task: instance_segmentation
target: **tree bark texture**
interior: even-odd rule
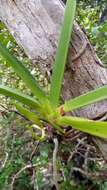
[[[7,27],[18,43],[24,50],[33,63],[39,65],[41,70],[44,75],[47,71],[51,72],[55,57],[56,50],[60,33],[61,25],[63,21],[64,10],[64,6],[61,0],[4,0],[0,0],[0,19],[5,23]],[[62,95],[63,101],[80,95],[104,85],[107,84],[107,70],[101,67],[101,63],[94,52],[84,32],[80,28],[78,24],[74,22],[73,32],[71,42],[70,44],[64,81],[63,82]],[[106,114],[107,110],[107,101],[102,101],[95,104],[79,109],[72,113],[74,115],[88,118],[93,119],[97,119],[101,118]],[[94,138],[103,154],[106,160],[107,156],[107,146],[106,141]]]

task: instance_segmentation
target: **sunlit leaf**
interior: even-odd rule
[[[9,87],[1,85],[0,86],[0,94],[5,95],[5,96],[13,98],[13,99],[18,101],[32,108],[36,109],[40,109],[41,105],[33,98],[27,95],[26,95],[19,91],[15,89],[13,89]]]
[[[34,113],[25,108],[20,104],[15,104],[17,109],[19,112],[20,113],[29,120],[33,123],[38,125],[41,126],[41,123],[38,116],[37,117],[36,113]]]
[[[26,84],[26,85],[33,93],[39,100],[45,100],[46,98],[45,94],[40,88],[34,78],[30,73],[26,67],[21,63],[23,62],[18,61],[14,56],[10,54],[8,50],[0,43],[0,53],[7,62],[14,70],[21,78]]]
[[[83,132],[89,133],[89,134],[100,137],[105,138],[107,138],[107,122],[103,122],[90,120],[77,117],[73,117],[65,116],[63,118],[62,116],[59,120],[58,118],[58,124],[64,126],[64,125],[66,126],[70,126],[74,128]]]
[[[64,70],[67,56],[69,44],[70,39],[74,18],[76,6],[76,0],[68,0],[66,6],[65,12],[64,21],[61,34],[57,51],[56,58],[53,71],[51,83],[50,96],[50,100],[53,107],[57,107],[59,101],[61,86],[63,78]]]
[[[66,101],[64,105],[62,106],[64,111],[66,112],[74,110],[78,108],[80,108],[87,105],[97,102],[102,100],[107,99],[107,85],[104,86],[99,88],[95,90],[94,90],[82,95],[70,100]]]

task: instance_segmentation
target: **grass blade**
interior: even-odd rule
[[[82,95],[70,100],[66,101],[64,105],[60,106],[63,108],[64,112],[66,112],[74,110],[78,108],[80,108],[87,105],[97,102],[102,100],[107,99],[107,85],[104,86],[97,89]]]
[[[66,6],[65,12],[64,21],[62,29],[60,38],[57,52],[56,57],[56,58],[53,70],[51,85],[50,94],[50,101],[52,105],[52,106],[57,107],[59,102],[60,93],[62,81],[63,79],[64,71],[67,55],[68,50],[69,46],[69,42],[70,40],[71,34],[74,18],[76,6],[76,0],[68,0]]]
[[[39,100],[42,99],[40,100],[44,99],[42,100],[46,99],[45,93],[41,90],[34,78],[30,73],[26,67],[21,63],[23,62],[18,61],[14,56],[10,54],[8,50],[0,43],[0,53],[5,59],[8,63],[21,78],[26,84],[26,85]]]
[[[29,96],[25,95],[21,92],[17,91],[16,89],[12,89],[6,86],[0,85],[0,94],[11,97],[15,100],[19,101],[24,104],[30,107],[30,108],[39,109],[40,109],[40,104],[34,99]]]
[[[107,138],[107,122],[104,122],[94,121],[86,119],[75,117],[63,116],[65,117],[61,117],[58,121],[58,124],[64,126],[62,125],[70,126],[74,128],[83,132],[89,133],[89,134],[100,137],[105,138]]]

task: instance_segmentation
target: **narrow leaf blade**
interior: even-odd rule
[[[107,99],[107,85],[104,86],[97,89],[82,95],[70,100],[66,101],[64,105],[60,106],[64,108],[62,109],[66,112],[74,110],[78,108],[80,108],[84,106],[86,106],[93,103],[106,99]]]
[[[89,134],[100,137],[105,138],[107,138],[107,122],[94,121],[86,119],[75,117],[63,116],[65,117],[61,117],[58,122],[58,124],[64,126],[62,125],[70,126],[74,128],[83,132],[89,133]]]
[[[42,100],[43,98],[43,100],[46,99],[45,93],[41,90],[33,76],[32,76],[28,70],[22,63],[23,62],[18,61],[14,56],[10,54],[8,50],[0,43],[0,53],[8,63],[21,78],[26,84],[26,85],[32,92],[37,98]]]
[[[41,123],[38,116],[34,113],[25,108],[20,104],[14,104],[16,105],[16,109],[24,116],[29,120],[35,124],[39,125],[40,127],[41,125]]]
[[[40,109],[40,105],[36,100],[31,97],[27,95],[25,95],[21,92],[17,91],[19,90],[13,89],[11,88],[6,86],[0,85],[0,94],[10,97],[11,97],[15,100],[19,101],[24,104],[32,108],[36,109]]]
[[[39,119],[39,118],[35,113],[31,112],[27,109],[25,108],[20,104],[16,104],[16,107],[19,112],[29,120],[33,123],[37,125],[33,125],[32,127],[32,125],[27,128],[30,130],[30,131],[34,139],[35,138],[37,140],[41,141],[44,140],[45,136],[45,130],[40,120]],[[34,128],[40,130],[41,134],[41,136],[36,135],[36,134],[33,129]]]
[[[56,58],[53,70],[51,85],[50,94],[50,100],[53,107],[57,107],[57,106],[59,102],[60,93],[61,89],[62,80],[63,80],[64,71],[67,55],[68,50],[69,46],[69,42],[70,40],[71,34],[74,18],[76,6],[76,0],[68,0],[66,6],[65,12],[64,21],[62,29],[61,34],[57,51]]]

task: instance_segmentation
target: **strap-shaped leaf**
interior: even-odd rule
[[[33,123],[37,125],[29,126],[28,128],[30,131],[34,139],[41,141],[44,140],[45,136],[45,130],[43,126],[41,120],[40,122],[39,118],[35,113],[31,112],[27,109],[21,106],[21,104],[16,104],[16,107],[19,112],[29,120]],[[41,136],[36,135],[36,134],[33,129],[34,128],[35,128],[39,130],[40,130],[41,134]]]
[[[62,118],[58,119],[58,124],[64,126],[62,125],[70,126],[76,129],[90,134],[96,136],[104,138],[107,138],[107,122],[104,122],[94,121],[86,119],[75,117],[63,116],[65,117],[60,117]]]
[[[10,54],[8,50],[0,43],[0,53],[8,63],[21,78],[26,84],[26,85],[39,100],[42,99],[40,100],[44,99],[42,100],[46,99],[45,93],[41,90],[34,78],[30,73],[26,67],[21,63],[23,62],[18,61],[14,56]]]
[[[97,89],[82,95],[70,100],[66,101],[64,105],[60,106],[63,108],[64,112],[66,112],[74,110],[78,108],[80,108],[87,105],[97,102],[102,100],[107,99],[107,85],[104,86]]]
[[[25,95],[17,90],[16,89],[12,89],[12,88],[6,86],[0,85],[0,94],[10,97],[14,98],[13,99],[18,101],[30,107],[31,108],[38,109],[36,110],[40,109],[40,105],[36,100],[31,97],[27,95]]]
[[[51,83],[50,96],[50,100],[53,107],[57,107],[59,103],[59,99],[60,95],[61,86],[63,78],[65,65],[66,61],[67,55],[71,34],[73,23],[75,13],[76,5],[76,0],[67,0],[67,2],[65,12],[64,21],[61,34],[57,51],[55,62],[53,70],[52,78]]]
[[[18,111],[29,120],[35,124],[39,125],[40,127],[41,125],[41,123],[38,116],[34,113],[29,111],[29,110],[25,108],[20,104],[15,104]]]

